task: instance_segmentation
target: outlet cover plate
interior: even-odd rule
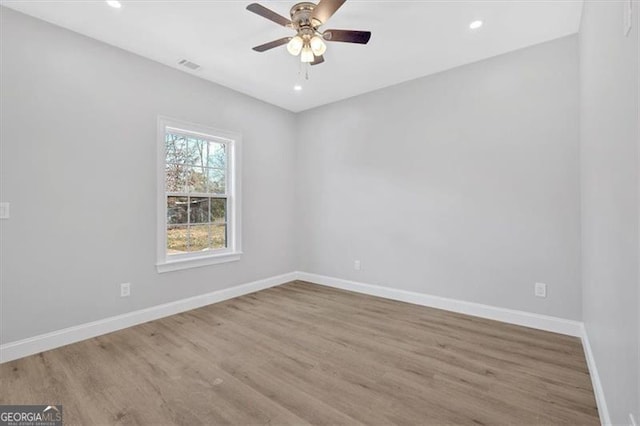
[[[6,202],[1,202],[0,205],[0,219],[9,219],[10,217],[10,203]]]
[[[546,298],[547,294],[547,285],[543,283],[536,283],[535,286],[535,296],[537,297]]]
[[[123,283],[121,284],[120,285],[120,296],[123,297],[129,297],[130,295],[130,283]]]

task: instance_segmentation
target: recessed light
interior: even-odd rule
[[[114,8],[121,8],[122,6],[120,2],[121,1],[115,0],[107,0],[106,3],[110,6]]]
[[[302,90],[302,86],[300,85],[296,85],[292,88],[296,91],[300,91]]]
[[[481,27],[482,27],[483,23],[484,22],[480,20],[476,20],[476,21],[471,22],[469,26],[470,29],[477,29]]]

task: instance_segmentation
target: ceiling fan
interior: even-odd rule
[[[300,55],[301,62],[316,65],[325,61],[323,55],[327,49],[324,41],[333,42],[341,42],[363,44],[367,44],[371,36],[371,32],[365,31],[330,29],[322,31],[318,30],[347,0],[321,0],[317,5],[310,2],[303,2],[295,4],[290,11],[291,19],[284,17],[257,3],[253,3],[247,6],[248,10],[285,27],[293,29],[297,34],[292,37],[285,37],[254,47],[254,51],[263,52],[285,44],[289,53],[295,56]]]

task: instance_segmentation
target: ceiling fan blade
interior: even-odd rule
[[[324,57],[321,55],[315,57],[313,62],[310,63],[311,66],[320,64],[324,62]]]
[[[288,19],[257,3],[252,3],[245,8],[254,13],[272,21],[280,25],[287,27],[292,27],[292,22]]]
[[[330,17],[344,4],[346,0],[321,0],[314,9],[311,18],[316,20],[320,22],[321,24],[325,24]]]
[[[254,51],[261,52],[286,44],[291,40],[291,37],[287,37],[279,39],[254,47],[253,48]]]
[[[367,44],[369,41],[372,33],[368,31],[342,30],[330,29],[323,32],[323,37],[326,41],[335,42],[342,42],[363,44]]]

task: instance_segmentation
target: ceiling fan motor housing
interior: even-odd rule
[[[302,36],[307,36],[312,37],[316,32],[316,28],[323,24],[316,19],[312,19],[312,13],[316,6],[314,3],[308,2],[302,2],[294,5],[290,10],[291,20],[293,24],[293,28]]]

